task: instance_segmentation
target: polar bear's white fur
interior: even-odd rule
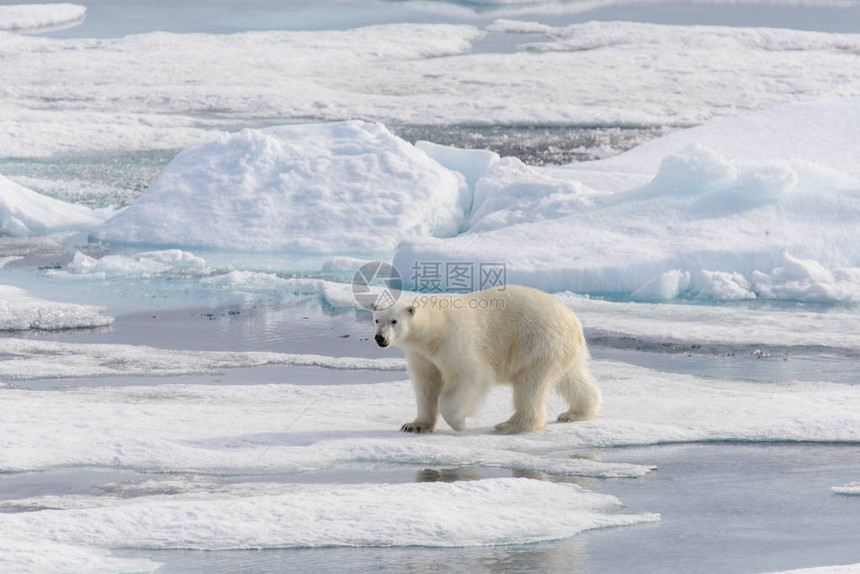
[[[402,426],[402,430],[409,432],[432,432],[440,412],[450,427],[458,431],[465,429],[465,417],[472,416],[493,382],[513,385],[515,412],[509,420],[495,426],[498,433],[515,433],[539,429],[545,425],[547,396],[553,388],[569,403],[569,409],[557,417],[562,422],[591,419],[600,408],[601,394],[588,369],[589,355],[580,323],[574,313],[553,296],[531,288],[508,285],[504,287],[463,295],[440,296],[434,295],[420,296],[411,301],[400,301],[387,309],[373,308],[377,343],[383,347],[396,345],[404,349],[417,400],[418,414],[415,420]]]

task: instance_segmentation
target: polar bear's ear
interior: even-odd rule
[[[377,304],[374,302],[375,303],[371,303],[369,309],[372,312],[376,312],[378,308]]]

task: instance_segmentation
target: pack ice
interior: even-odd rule
[[[860,248],[855,235],[860,217],[860,152],[852,142],[860,117],[860,99],[791,105],[673,133],[610,159],[540,169],[488,151],[455,149],[426,142],[410,145],[381,126],[357,121],[248,130],[187,149],[179,155],[136,203],[92,231],[93,239],[118,243],[300,253],[374,254],[392,258],[409,288],[421,288],[421,278],[413,271],[422,264],[505,262],[508,282],[534,286],[550,292],[627,295],[636,300],[700,299],[721,301],[759,298],[838,302],[860,301]]]

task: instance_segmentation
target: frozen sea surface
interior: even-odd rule
[[[280,570],[286,567],[297,572],[310,570],[356,572],[427,572],[443,570],[478,572],[598,572],[735,573],[770,572],[823,564],[853,564],[858,560],[856,518],[860,499],[845,501],[827,491],[834,476],[856,476],[860,468],[858,446],[759,445],[719,444],[652,447],[599,452],[600,456],[613,459],[646,460],[656,463],[660,470],[640,480],[582,481],[587,487],[622,495],[628,510],[661,508],[661,522],[624,529],[585,533],[574,539],[544,544],[482,548],[321,549],[207,553],[183,551],[121,552],[128,557],[142,557],[166,563],[160,572],[219,572]],[[462,468],[447,469],[427,468],[395,475],[378,468],[376,479],[412,481],[441,480],[481,480],[495,474],[484,469]],[[340,473],[339,480],[368,479],[368,472],[357,469]],[[533,472],[525,475],[537,480],[553,480]]]
[[[527,441],[492,450],[482,431],[447,437],[443,430],[418,452],[395,427],[412,411],[409,386],[401,371],[360,371],[283,366],[229,368],[198,375],[9,380],[4,392],[6,417],[23,408],[21,421],[5,431],[40,443],[48,468],[0,474],[3,516],[31,515],[42,534],[62,524],[67,514],[80,533],[74,541],[64,537],[63,545],[85,543],[88,520],[109,520],[113,526],[147,508],[149,523],[178,505],[193,513],[193,499],[226,513],[209,519],[237,526],[241,516],[223,503],[320,484],[335,494],[348,485],[381,485],[384,498],[400,497],[394,485],[460,481],[479,483],[514,479],[570,485],[619,498],[624,516],[660,514],[660,522],[532,544],[466,548],[342,548],[192,551],[179,549],[127,549],[135,518],[122,531],[123,541],[103,560],[147,560],[165,572],[286,571],[428,571],[440,568],[475,571],[566,571],[767,572],[797,567],[857,562],[856,497],[834,494],[831,487],[850,484],[860,476],[858,438],[827,443],[749,442],[756,418],[765,421],[761,430],[787,438],[798,421],[804,437],[826,426],[795,402],[808,387],[812,406],[836,414],[821,401],[847,387],[794,384],[797,394],[780,380],[832,381],[835,377],[854,383],[854,359],[808,356],[811,365],[830,363],[829,370],[808,369],[805,376],[791,371],[795,356],[647,354],[648,369],[623,365],[641,363],[643,353],[597,345],[595,367],[604,384],[608,409],[601,424],[610,425],[623,411],[676,393],[650,389],[658,380],[679,382],[692,399],[671,408],[703,432],[737,426],[704,419],[695,411],[707,404],[719,414],[745,395],[750,425],[736,440],[685,444],[606,448],[581,442],[585,428],[560,442],[559,428],[525,437]],[[281,310],[285,320],[262,329],[260,323],[274,308],[229,314],[227,309],[190,310],[118,317],[112,331],[31,333],[26,340],[35,343],[29,364],[38,365],[51,344],[67,342],[78,355],[86,357],[89,347],[116,369],[126,360],[122,345],[159,342],[165,349],[200,348],[203,355],[240,347],[325,352],[335,357],[363,350],[380,360],[377,347],[361,337],[370,327],[366,315],[329,318],[309,304]],[[321,430],[344,393],[354,397],[343,404],[371,401],[362,411],[385,422],[380,430],[337,433]],[[234,437],[204,439],[200,431],[219,421],[250,408],[253,412],[229,423]],[[159,435],[169,440],[157,446],[160,458],[203,447],[195,463],[185,455],[163,466],[145,444]],[[64,436],[78,438],[58,446],[69,455],[80,440],[87,460],[63,464],[51,445]],[[504,393],[491,399],[477,427],[503,415],[508,399]],[[170,430],[141,430],[149,417],[157,426],[166,409],[174,411]],[[182,545],[218,543],[225,537],[195,539],[190,522]],[[721,383],[714,364],[732,373],[736,382],[712,395]],[[396,415],[388,422],[388,398],[395,387],[402,393]],[[622,471],[636,475],[655,467],[639,478],[592,478],[580,476]],[[141,353],[133,359],[142,370],[158,365],[154,353]],[[52,409],[67,413],[41,438]],[[778,404],[790,405],[782,424],[772,423]],[[94,449],[104,448],[117,459],[96,463]],[[96,420],[106,443],[84,430]],[[340,439],[345,447],[331,460],[326,454]],[[282,392],[298,393],[299,402],[281,402]],[[7,440],[7,460],[23,460]],[[857,399],[832,396],[833,403],[856,404]],[[55,427],[63,419],[77,429],[73,433]],[[91,416],[98,404],[116,405]],[[209,472],[187,466],[213,463]],[[622,437],[626,433],[617,428],[605,436]],[[308,458],[306,445],[313,445],[318,454]],[[233,470],[231,458],[246,461]],[[26,408],[29,391],[37,403]],[[313,497],[300,507],[313,509]]]
[[[854,203],[858,191],[856,157],[858,2],[335,2],[118,2],[82,1],[87,17],[64,30],[0,36],[5,74],[0,121],[0,173],[17,183],[5,186],[0,211],[7,235],[0,240],[0,569],[7,571],[248,571],[763,572],[860,563],[857,485],[860,475],[860,389],[855,369],[860,350]],[[634,248],[658,237],[685,237],[667,228],[699,215],[692,232],[719,218],[721,233],[738,223],[769,248],[768,258],[714,259],[727,269],[703,267],[708,248],[632,277],[623,261],[604,276],[624,289],[573,289],[570,274],[539,278],[582,318],[607,405],[598,419],[515,437],[496,437],[489,430],[511,412],[509,390],[495,389],[466,432],[413,436],[396,431],[415,411],[402,355],[373,345],[368,314],[357,308],[349,283],[362,255],[340,244],[336,253],[251,253],[183,245],[125,247],[87,241],[92,224],[135,202],[183,148],[250,128],[284,125],[283,133],[332,129],[295,124],[342,119],[384,120],[402,154],[369,153],[361,138],[379,127],[360,128],[345,143],[364,164],[322,148],[303,163],[258,133],[243,135],[252,150],[241,167],[212,170],[212,178],[244,177],[243,190],[257,189],[268,164],[289,160],[292,174],[338,162],[351,174],[400,175],[393,183],[412,182],[418,165],[457,182],[427,204],[477,199],[463,214],[479,236],[532,226],[534,243],[480,239],[506,255],[551,256],[570,229],[539,218],[568,215],[621,191],[635,195],[576,220],[592,224],[614,208],[601,229],[628,233]],[[77,234],[39,234],[38,221],[76,212],[88,221]],[[796,254],[773,249],[788,212],[804,225]],[[42,24],[61,21],[81,8],[52,13],[30,8]],[[72,204],[30,203],[17,185]],[[637,210],[645,205],[650,225],[632,231]],[[442,239],[428,243],[434,256],[452,255]],[[660,208],[680,206],[681,218],[667,223]],[[402,192],[392,205],[410,203]]]

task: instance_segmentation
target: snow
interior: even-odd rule
[[[663,26],[620,22],[592,22],[544,30],[549,37],[517,53],[471,53],[473,44],[488,33],[475,26],[392,24],[341,31],[295,32],[253,32],[231,35],[147,33],[112,39],[62,39],[9,36],[0,41],[0,56],[4,63],[4,106],[0,114],[0,156],[42,157],[61,152],[92,150],[178,149],[212,137],[211,131],[289,121],[361,119],[403,124],[433,124],[625,126],[688,126],[791,102],[860,96],[860,78],[851,73],[860,41],[855,35],[782,30]]]
[[[26,237],[32,235],[39,235],[90,228],[100,222],[101,218],[89,208],[53,199],[30,190],[5,177],[0,174],[0,236]]]
[[[856,308],[792,303],[860,303],[860,150],[855,144],[860,112],[860,78],[854,73],[858,36],[777,30],[663,26],[610,22],[558,26],[506,20],[488,26],[384,25],[344,31],[247,33],[228,35],[150,33],[111,39],[55,39],[0,33],[3,68],[0,158],[64,157],[64,152],[183,149],[138,201],[105,223],[103,213],[49,199],[22,187],[22,182],[68,198],[67,182],[41,173],[0,182],[0,270],[11,285],[0,285],[0,330],[108,327],[119,309],[50,300],[112,301],[119,290],[149,311],[157,298],[205,305],[234,293],[267,318],[271,307],[321,299],[326,313],[352,318],[357,305],[348,279],[374,257],[394,261],[414,288],[414,263],[505,263],[506,280],[552,291],[581,317],[589,340],[649,346],[676,345],[712,355],[739,348],[825,354],[847,364],[860,350]],[[411,436],[397,431],[416,409],[403,359],[253,351],[199,351],[86,341],[87,334],[57,334],[41,337],[0,337],[0,474],[98,472],[135,478],[69,492],[61,477],[49,495],[7,493],[0,503],[0,569],[23,571],[147,571],[160,565],[131,557],[136,550],[297,548],[339,546],[454,546],[534,543],[567,538],[585,530],[653,522],[660,507],[625,511],[619,499],[587,490],[594,478],[641,478],[656,469],[652,462],[608,462],[592,455],[604,448],[672,443],[725,442],[860,443],[860,385],[828,382],[756,381],[672,373],[610,361],[593,362],[606,402],[598,419],[574,424],[553,423],[563,401],[549,398],[546,429],[524,435],[496,436],[491,428],[511,414],[511,389],[496,387],[462,434],[440,422],[436,434]],[[493,152],[402,140],[378,122],[405,124],[700,126],[672,133],[611,159],[537,168]],[[476,15],[591,10],[613,3],[489,2],[429,8]],[[487,469],[494,478],[450,483],[407,483],[424,466]],[[473,45],[487,35],[532,34],[514,54],[473,52]],[[356,471],[408,477],[400,482],[347,484],[319,482]],[[102,245],[87,245],[56,235],[81,229]],[[832,487],[835,494],[857,495],[858,482]],[[278,384],[264,384],[249,370],[262,367]],[[90,338],[109,341],[129,335],[101,330]],[[816,572],[856,571],[857,565],[809,570]],[[34,269],[60,259],[63,269]]]
[[[336,252],[346,249],[360,254],[390,251],[399,240],[431,235],[444,236],[456,234],[463,217],[465,185],[455,172],[442,168],[419,150],[389,132],[383,125],[354,121],[330,124],[283,126],[261,130],[247,130],[189,148],[178,155],[138,201],[91,232],[95,240],[125,244],[176,245],[246,251]]]
[[[650,471],[651,467],[551,455],[595,447],[731,440],[754,441],[857,442],[860,438],[860,386],[828,383],[763,383],[694,377],[649,370],[620,363],[600,361],[593,365],[606,399],[603,413],[596,420],[574,424],[550,424],[542,431],[509,437],[492,434],[493,425],[510,415],[510,389],[495,387],[478,415],[468,420],[466,433],[454,433],[442,421],[436,434],[416,436],[399,433],[400,424],[414,417],[414,396],[408,380],[361,384],[335,384],[339,375],[322,373],[319,386],[284,384],[207,385],[170,382],[143,387],[126,386],[82,387],[45,391],[5,387],[0,432],[4,472],[36,471],[69,466],[128,468],[150,472],[192,472],[212,474],[288,473],[313,471],[351,463],[473,465],[529,470],[564,476],[638,477]],[[374,367],[374,361],[277,356],[254,353],[187,353],[121,346],[24,342],[2,352],[15,362],[0,377],[11,382],[10,372],[25,377],[39,376],[42,365],[59,362],[52,354],[71,362],[79,355],[103,363],[116,374],[171,374],[168,365],[177,360],[180,368],[190,362],[219,369],[266,364],[336,364],[341,368]],[[548,404],[548,420],[564,410],[561,400],[553,397]],[[380,362],[379,367],[399,368],[403,366]],[[333,421],[346,421],[349,425],[332,427]],[[45,373],[41,376],[62,377],[65,373]]]
[[[224,486],[191,482],[181,485],[178,493],[125,497],[120,493],[89,497],[66,497],[65,508],[7,515],[0,526],[0,539],[11,546],[21,540],[105,548],[194,549],[206,550],[364,546],[379,547],[413,545],[441,547],[531,543],[569,537],[584,530],[656,521],[657,514],[616,514],[622,503],[612,496],[587,492],[579,486],[510,478],[472,482],[419,484],[345,485],[297,485],[265,484]],[[167,479],[172,489],[182,481]],[[520,500],[529,500],[527,505],[511,503]]]
[[[68,3],[52,3],[46,4],[12,5],[0,6],[0,30],[19,30],[31,28],[43,28],[77,23],[85,17],[87,10],[85,6]]]
[[[0,331],[19,331],[33,329],[49,330],[87,328],[106,326],[113,322],[114,318],[104,315],[104,307],[49,301],[35,297],[22,289],[6,285],[0,285]]]
[[[365,384],[291,385],[288,379],[282,384],[204,385],[175,381],[145,386],[81,386],[42,391],[5,386],[0,426],[1,472],[41,472],[65,468],[133,469],[148,476],[134,481],[104,485],[95,493],[11,497],[1,502],[0,547],[15,548],[4,560],[36,559],[24,541],[58,549],[40,558],[48,561],[65,554],[109,561],[108,550],[122,548],[246,549],[334,546],[452,546],[531,543],[569,537],[587,529],[656,521],[657,514],[619,514],[620,500],[569,483],[507,478],[452,483],[302,484],[267,480],[268,476],[363,465],[435,465],[504,468],[564,476],[638,477],[654,468],[569,455],[596,447],[729,440],[772,442],[792,441],[856,443],[860,438],[860,386],[825,383],[757,383],[673,374],[601,360],[594,365],[606,398],[603,414],[591,422],[549,425],[541,431],[515,436],[494,435],[491,426],[510,412],[510,389],[497,387],[463,434],[441,426],[431,435],[407,435],[396,430],[415,413],[411,386],[404,380]],[[49,356],[89,356],[116,367],[117,373],[158,372],[159,364],[182,363],[191,358],[224,368],[259,364],[259,353],[190,353],[115,345],[94,345],[8,340],[1,352],[23,374]],[[221,479],[228,474],[256,475],[255,482],[238,483]],[[366,362],[369,368],[403,367],[379,360]],[[317,364],[342,364],[350,359],[316,358]],[[549,403],[550,417],[563,408],[555,397]],[[332,421],[345,421],[350,425],[333,427]],[[528,499],[528,506],[510,503]]]

